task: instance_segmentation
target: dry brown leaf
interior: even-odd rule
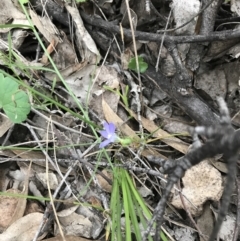
[[[101,176],[102,175],[96,174],[96,177],[100,185],[103,190],[109,193],[111,193],[112,189],[112,185],[109,184],[106,180],[106,179]],[[102,169],[102,173],[111,180],[112,180],[112,177],[113,179],[112,173],[111,173],[108,171],[104,169],[103,171]]]
[[[16,221],[22,217],[23,217],[26,207],[27,202],[27,198],[22,198],[24,197],[20,198],[19,198],[14,212],[12,216],[12,218],[10,224],[14,223]],[[25,173],[25,177],[23,191],[22,190],[21,195],[26,196],[28,195],[28,190],[29,178],[31,167],[31,162],[28,168],[25,163],[21,163],[20,170]]]
[[[43,218],[43,214],[39,213],[32,213],[30,214],[25,216],[19,219],[10,226],[6,231],[1,234],[0,235],[0,240],[3,241],[32,241],[36,233]],[[40,240],[42,239],[37,239]]]
[[[17,204],[19,199],[17,196],[20,192],[19,190],[14,189],[10,189],[6,191],[6,195],[8,193],[12,194],[16,194],[16,196],[7,196],[1,195],[0,198],[0,229],[3,230],[7,228],[10,224],[12,219],[12,217],[16,209]]]
[[[2,115],[0,115],[0,137],[2,137],[13,125],[13,124],[10,120],[10,119]]]
[[[89,241],[92,239],[87,239],[80,237],[78,237],[70,235],[66,235],[65,238],[66,241]],[[57,236],[52,238],[46,239],[43,240],[45,241],[61,241],[63,240],[61,236]],[[95,240],[93,241],[99,241],[97,240],[93,239]]]
[[[34,159],[45,159],[45,157],[43,153],[36,151],[28,150],[30,151],[26,151],[14,149],[11,151],[13,152],[18,156],[24,159],[29,160],[33,160],[31,161],[35,164],[33,165],[37,165],[41,167],[46,167],[46,163],[44,162],[34,161]],[[66,173],[68,169],[61,166],[59,166],[59,169],[64,173]],[[49,163],[49,169],[55,171],[55,168],[51,165],[53,164]]]
[[[89,63],[90,64],[97,64],[99,61],[101,57],[95,43],[92,38],[88,32],[85,28],[78,9],[70,6],[66,5],[67,10],[71,16],[75,26],[75,31],[76,43],[81,56],[83,62],[85,61]]]
[[[214,226],[214,220],[211,209],[210,208],[209,203],[205,204],[207,205],[204,205],[203,213],[201,215],[197,220],[197,224],[199,228],[204,235],[210,236]],[[200,236],[200,241],[205,241],[207,240]]]
[[[5,0],[1,0],[0,3],[1,14],[0,15],[0,24],[3,25],[9,23],[9,20],[14,20],[10,22],[13,26],[18,24],[22,24],[28,26],[29,26],[29,23],[26,17],[13,3],[13,1]],[[8,31],[12,28],[0,28],[0,32],[3,33],[9,32]]]
[[[35,201],[29,200],[28,201],[27,205],[24,215],[28,215],[28,214],[37,212],[41,213],[45,212],[44,211],[43,207],[39,204],[40,203]]]
[[[50,44],[53,40],[54,42],[54,46],[56,46],[62,40],[57,36],[60,36],[60,34],[58,30],[52,22],[50,18],[46,16],[40,17],[42,16],[37,15],[35,12],[30,9],[30,15],[32,20],[34,24],[38,29],[39,31]]]
[[[145,118],[141,116],[142,123],[143,127],[151,133],[153,133],[153,137],[160,138],[162,142],[163,142],[177,150],[181,152],[182,153],[186,154],[188,150],[189,146],[189,144],[188,144],[176,137],[173,137],[172,135],[158,127],[159,126],[156,126],[154,122]],[[133,111],[129,110],[131,115],[137,120],[137,116]]]
[[[57,213],[59,221],[60,221],[64,234],[68,235],[83,236],[87,238],[91,238],[93,223],[89,218],[75,212],[78,207],[79,206],[75,206],[68,208],[61,211]],[[56,229],[55,234],[59,234],[59,230],[57,226]]]

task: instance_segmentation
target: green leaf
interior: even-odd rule
[[[139,56],[137,57],[138,59],[139,69],[140,73],[144,73],[147,69],[148,68],[148,64],[145,62],[144,61],[143,57]],[[137,67],[136,58],[132,58],[129,63],[128,66],[128,68],[136,72],[137,72]]]
[[[27,115],[30,111],[31,107],[29,101],[28,95],[22,90],[19,89],[19,85],[14,79],[14,78],[9,77],[5,77],[1,72],[0,75],[0,109],[2,108],[11,121],[15,123],[20,123],[27,119]]]

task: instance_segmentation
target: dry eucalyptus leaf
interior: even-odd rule
[[[6,0],[1,0],[0,3],[1,14],[0,15],[0,24],[4,25],[5,24],[9,23],[9,20],[13,19],[14,20],[10,23],[13,25],[19,24],[23,24],[27,26],[29,26],[29,23],[25,15],[14,5],[12,1]],[[0,32],[3,33],[10,32],[8,31],[12,28],[0,28]]]
[[[154,122],[143,117],[141,117],[143,127],[151,133],[153,133],[153,137],[162,139],[160,140],[165,143],[179,151],[185,154],[186,154],[189,146],[188,144],[176,137],[170,136],[172,135],[163,130],[156,125],[155,124]],[[137,119],[137,116],[133,111],[129,110],[132,116],[136,119]]]
[[[67,236],[64,236],[66,241],[89,241],[92,239],[87,239],[80,237],[78,237],[70,235],[65,235]],[[58,236],[56,237],[51,238],[47,239],[42,240],[44,241],[61,241],[63,240],[61,236]],[[97,240],[93,239],[95,240],[93,241],[99,241]]]
[[[9,175],[7,175],[10,169],[11,165],[7,165],[9,164],[9,160],[7,163],[1,163],[0,166],[0,191],[3,192],[7,190],[9,185],[10,180],[11,181],[10,177],[7,176]],[[0,155],[4,156],[5,153],[1,151],[0,150]]]
[[[57,67],[62,70],[65,69],[70,66],[75,66],[78,60],[77,55],[74,48],[72,44],[68,39],[68,37],[64,34],[62,32],[63,37],[62,41],[58,43],[56,47],[56,51],[53,52],[52,58]]]
[[[109,184],[101,175],[97,174],[96,173],[96,177],[100,185],[103,190],[109,193],[111,193],[112,187],[113,186]],[[110,172],[105,169],[103,170],[102,171],[102,172],[105,176],[111,180],[112,180],[113,177],[111,172]]]
[[[32,20],[34,24],[38,29],[39,31],[50,44],[54,39],[55,47],[59,42],[63,42],[62,41],[58,36],[60,36],[59,30],[58,30],[52,22],[52,20],[47,16],[46,15],[42,17],[38,15],[33,11],[30,8],[30,15]]]
[[[90,64],[97,64],[101,58],[100,54],[97,48],[95,43],[90,35],[85,28],[83,22],[79,13],[78,9],[70,6],[66,5],[67,10],[71,16],[73,21],[76,28],[75,29],[76,43],[82,59],[82,62],[87,62]]]
[[[0,137],[2,137],[13,125],[12,121],[8,118],[2,115],[0,115]]]
[[[6,231],[1,234],[0,235],[0,240],[3,241],[32,241],[36,233],[43,218],[43,214],[39,213],[32,213],[30,214],[25,216],[21,218],[12,224]],[[42,239],[37,239],[40,240]]]
[[[26,207],[27,201],[28,189],[29,181],[29,177],[31,169],[31,162],[29,166],[27,166],[27,164],[22,162],[18,162],[18,164],[20,167],[20,174],[21,175],[22,175],[24,180],[22,181],[23,187],[21,194],[22,195],[26,197],[19,198],[14,211],[12,215],[12,218],[10,224],[11,224],[23,217]],[[20,176],[20,180],[23,178]]]
[[[92,65],[86,65],[85,67],[81,68],[77,71],[72,74],[73,75],[67,76],[66,76],[65,80],[69,87],[76,96],[76,97],[80,98],[80,102],[84,103],[86,102],[90,86],[92,85],[93,76],[96,70],[96,66]]]
[[[134,55],[130,49],[131,48],[126,48],[122,54],[121,52],[121,62],[123,70],[128,70],[128,65],[130,61],[130,59],[134,57]]]
[[[208,200],[219,201],[222,195],[223,189],[223,184],[222,178],[220,172],[213,167],[206,161],[202,161],[197,165],[186,171],[185,175],[182,179],[183,186],[182,190],[182,194],[188,198],[185,201],[186,206],[193,216],[197,216],[201,213],[203,208],[203,204]],[[179,193],[174,193],[173,200],[172,198],[171,204],[177,208],[181,209],[183,208]]]
[[[11,222],[13,214],[14,214],[19,198],[16,196],[21,192],[18,190],[14,189],[10,189],[6,191],[6,194],[17,194],[14,196],[7,196],[1,195],[0,198],[0,230],[2,230],[8,227]]]
[[[63,232],[67,235],[82,236],[87,238],[91,238],[92,222],[86,217],[75,212],[76,208],[78,208],[77,205],[76,207],[72,207],[61,211],[57,214],[62,227]],[[58,226],[56,226],[56,230],[55,234],[58,234],[59,232]]]
[[[204,205],[203,213],[201,215],[197,220],[197,224],[199,228],[202,232],[205,235],[210,236],[211,233],[213,229],[214,225],[214,220],[212,212],[210,208],[209,203],[206,203],[206,205]],[[200,241],[205,241],[205,239],[204,238],[200,236]]]
[[[212,165],[221,172],[227,174],[228,171],[226,163],[216,160],[217,161],[212,161]]]
[[[163,129],[170,133],[174,134],[179,133],[184,134],[182,135],[188,134],[189,130],[189,128],[190,126],[182,122],[172,120],[168,119],[165,119],[163,123]]]

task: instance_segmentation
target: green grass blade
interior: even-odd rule
[[[129,206],[131,222],[133,227],[135,236],[138,241],[141,241],[141,233],[140,231],[138,219],[136,213],[136,207],[133,202],[132,198],[132,194],[130,188],[129,189],[129,184],[126,180],[126,185],[125,185],[128,198],[128,206]],[[126,179],[127,172],[124,170],[123,169],[124,175],[125,173],[124,177],[125,181]]]
[[[124,240],[129,241],[131,241],[131,229],[130,214],[128,201],[128,197],[126,187],[127,189],[126,185],[128,185],[127,182],[128,181],[124,178],[122,178],[121,184],[123,196],[123,204],[125,216],[125,231],[126,239]]]
[[[141,208],[144,215],[147,219],[147,220],[151,219],[152,215],[145,203],[143,199],[139,194],[135,188],[135,186],[134,186],[130,176],[126,171],[126,175],[125,175],[128,182],[129,186],[131,189],[133,195],[136,199],[137,202]],[[165,236],[163,232],[160,233],[162,234],[160,234],[163,241],[168,241],[167,237]]]
[[[112,228],[111,240],[114,241],[118,240],[120,241],[122,240],[121,227],[121,215],[122,207],[121,202],[120,191],[119,187],[120,187],[119,179],[118,175],[119,169],[115,170],[114,169],[114,173],[116,174],[114,177],[113,185],[111,198],[110,207],[112,214]]]

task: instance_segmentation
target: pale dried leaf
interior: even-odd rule
[[[36,175],[37,179],[41,182],[44,187],[45,188],[47,189],[49,184],[50,189],[55,191],[58,186],[58,180],[55,174],[51,172],[46,174],[46,172],[43,173],[36,173]]]
[[[130,49],[131,48],[126,48],[122,54],[121,52],[121,62],[123,70],[127,70],[128,69],[128,65],[132,57],[133,59],[134,55]]]
[[[2,115],[0,115],[0,137],[2,137],[13,125],[12,121],[8,118]]]
[[[221,172],[227,174],[228,173],[227,164],[223,162],[216,160],[214,160],[211,162],[213,166]]]
[[[6,231],[1,234],[0,235],[0,240],[3,241],[32,241],[36,233],[43,218],[43,214],[39,213],[32,213],[30,214],[25,216],[21,218],[12,224]]]
[[[14,5],[12,1],[6,0],[1,0],[0,3],[1,14],[0,15],[0,24],[3,25],[8,23],[10,19],[12,19],[14,20],[10,23],[14,25],[17,24],[25,24],[23,25],[29,26],[29,23],[25,15]],[[2,33],[8,32],[11,28],[1,28],[0,31]]]
[[[96,174],[96,177],[100,185],[103,190],[109,193],[111,193],[112,187],[113,186],[109,184],[106,180],[106,179],[101,176],[102,175]],[[105,176],[111,180],[112,180],[113,176],[112,177],[112,173],[105,169],[103,170],[102,171],[102,172]]]
[[[213,229],[214,225],[214,219],[208,202],[204,207],[203,211],[201,215],[197,220],[197,224],[199,228],[204,235],[210,236],[211,233]],[[200,237],[200,241],[206,241],[201,235]]]
[[[55,47],[59,42],[63,42],[62,41],[58,36],[60,36],[60,34],[58,30],[52,22],[50,18],[46,16],[46,15],[42,17],[37,15],[35,12],[30,9],[30,15],[32,20],[34,24],[38,29],[39,31],[50,44],[54,39]]]
[[[182,122],[172,120],[168,119],[165,119],[163,122],[163,126],[164,130],[165,130],[170,133],[174,134],[181,133],[184,135],[184,134],[188,133],[188,131],[190,127],[190,126]]]
[[[190,20],[192,18],[197,15],[200,9],[200,4],[199,0],[173,0],[172,7],[173,15],[176,25],[176,27],[178,27],[184,24]],[[184,34],[182,33],[189,34],[193,34],[195,30],[196,19],[190,22],[190,23],[183,27],[175,31],[179,34]]]
[[[141,117],[143,127],[151,133],[153,133],[153,136],[157,138],[160,138],[162,142],[163,142],[177,150],[185,154],[186,154],[188,149],[189,145],[178,138],[176,137],[170,136],[172,135],[163,130],[158,126],[156,126],[154,122],[143,117]],[[133,111],[129,110],[131,115],[137,120],[137,116]]]
[[[239,16],[240,16],[240,0],[231,0],[231,11],[234,12]]]
[[[28,167],[26,163],[18,163],[18,164],[20,167],[21,172],[24,173],[25,177],[24,175],[25,180],[23,182],[23,189],[21,193],[21,195],[25,196],[26,197],[19,198],[14,212],[12,216],[12,218],[10,224],[14,223],[16,221],[22,217],[23,217],[26,208],[27,200],[28,190],[29,178],[31,167],[31,162],[29,166]]]
[[[203,204],[208,200],[218,201],[221,197],[223,190],[223,184],[222,178],[220,172],[213,167],[206,161],[202,161],[202,162],[188,170],[185,175],[182,179],[183,185],[184,186],[182,190],[183,195],[187,197],[185,201],[186,206],[193,216],[197,216],[201,213],[203,208]],[[178,193],[174,193],[173,200],[172,198],[171,204],[177,208],[182,209],[182,203]]]
[[[85,103],[88,97],[89,90],[92,83],[93,77],[92,77],[94,74],[96,70],[96,66],[92,65],[86,65],[85,67],[80,69],[71,75],[66,78],[65,80],[69,87],[76,96],[77,97],[79,98],[81,103]]]
[[[0,197],[0,229],[2,230],[6,228],[10,225],[12,218],[13,215],[15,211],[19,199],[20,198],[16,195],[20,193],[20,191],[15,189],[10,189],[6,191],[6,196],[2,195]],[[7,194],[11,194],[11,195],[15,194],[15,196],[7,196]]]
[[[86,217],[75,212],[75,207],[71,207],[71,208],[63,210],[63,211],[57,213],[60,223],[61,223],[63,232],[67,235],[82,236],[87,238],[91,238],[92,222]],[[56,227],[57,229],[55,233],[56,234],[60,233],[59,232],[58,227]],[[76,208],[78,208],[77,205]]]
[[[83,22],[79,13],[78,9],[70,6],[66,5],[67,10],[71,16],[76,28],[75,32],[76,40],[77,45],[83,62],[87,62],[91,64],[97,64],[99,61],[101,57],[99,52],[94,41],[85,28]]]
[[[67,236],[64,236],[66,241],[89,241],[92,239],[87,239],[80,237],[78,237],[70,235],[65,235]],[[57,237],[50,238],[48,239],[44,239],[44,241],[61,241],[63,240],[61,236],[57,236]],[[97,240],[93,239],[95,240],[93,241],[99,241]]]
[[[102,67],[96,69],[95,80],[95,82],[91,90],[91,93],[90,106],[98,115],[100,119],[103,119],[104,117],[102,106],[102,98],[104,98],[108,103],[111,108],[115,112],[117,112],[118,105],[120,97],[119,95],[111,91],[107,90],[105,90],[104,85],[114,90],[118,89],[119,88],[120,78],[115,68],[107,66],[100,66]]]
[[[67,67],[61,70],[60,69],[61,76],[65,79],[71,75],[72,74],[79,71],[84,68],[87,64],[87,62],[81,62],[83,63],[78,63]],[[59,81],[60,81],[60,80],[56,73],[49,72],[45,72],[47,73],[44,73],[45,77],[51,80],[57,79],[55,80]]]
[[[14,48],[19,49],[22,44],[27,36],[28,36],[28,32],[26,30],[20,29],[16,29],[13,31],[12,38],[12,46],[13,44]]]

